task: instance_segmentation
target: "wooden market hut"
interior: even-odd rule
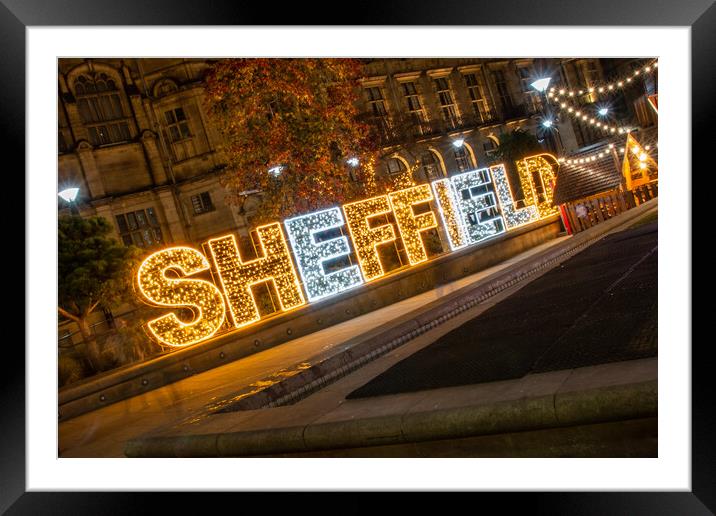
[[[629,182],[634,185],[633,190],[627,190],[625,172],[632,169],[629,164],[634,158],[632,150],[626,148],[626,141],[636,141],[640,143],[636,158],[648,146],[649,171],[655,167],[657,158],[656,131],[646,130],[624,136],[614,137],[581,149],[576,153],[560,160],[560,168],[556,178],[553,201],[553,206],[559,206],[566,226],[570,233],[577,233],[616,215],[657,195],[656,180]],[[657,169],[649,176],[656,178]]]

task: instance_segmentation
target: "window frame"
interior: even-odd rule
[[[116,78],[105,72],[96,73],[82,73],[75,78],[73,85],[76,105],[81,122],[87,131],[87,135],[90,143],[95,146],[110,145],[129,142],[133,139],[132,120],[131,115],[126,115],[128,111],[121,84]],[[100,90],[97,86],[98,82],[108,83],[105,88]]]
[[[164,236],[153,206],[126,212],[114,215],[117,226],[120,239],[125,246],[134,245],[143,249],[150,249],[164,244]],[[148,231],[151,231],[151,243],[146,236]],[[139,218],[144,220],[140,225]],[[140,218],[136,215],[141,213]]]

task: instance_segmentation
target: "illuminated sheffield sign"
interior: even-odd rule
[[[171,247],[154,253],[144,260],[137,272],[137,285],[143,301],[155,306],[173,308],[171,312],[149,322],[146,329],[162,344],[177,347],[192,345],[215,336],[223,326],[227,332],[260,321],[262,315],[252,287],[269,282],[273,285],[278,303],[276,311],[283,312],[338,294],[383,277],[386,273],[378,248],[385,244],[401,242],[410,266],[426,262],[428,255],[423,237],[425,232],[442,226],[449,249],[455,250],[478,244],[498,235],[557,213],[557,208],[551,207],[556,161],[550,154],[541,154],[518,161],[517,167],[524,196],[524,206],[517,208],[503,164],[475,170],[366,199],[284,220],[255,228],[258,243],[257,258],[247,260],[242,257],[233,233],[204,243],[205,253],[190,247]],[[188,308],[194,316],[190,322],[183,322],[174,311]],[[214,282],[190,277],[207,271],[211,272]],[[348,258],[354,253],[358,263],[354,265]],[[345,226],[350,239],[341,232]]]

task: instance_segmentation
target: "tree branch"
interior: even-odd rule
[[[58,306],[58,312],[63,316],[76,322],[80,322],[80,318]]]

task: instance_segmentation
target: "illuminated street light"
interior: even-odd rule
[[[606,116],[609,110],[608,108],[604,107],[598,110],[599,115],[604,116]]]
[[[350,166],[355,167],[359,166],[359,162],[358,158],[354,157],[351,158],[347,160],[347,162]]]
[[[529,85],[538,91],[543,93],[547,88],[552,78],[548,77],[546,78],[542,78],[535,81]]]
[[[73,188],[69,188],[62,190],[57,195],[67,202],[70,203],[74,202],[77,197],[79,190],[80,189],[76,187],[71,187]]]
[[[58,196],[69,204],[70,212],[71,214],[78,215],[80,214],[75,202],[78,196],[79,188],[75,187],[71,187],[63,190],[58,193]]]
[[[551,119],[547,119],[542,122],[543,127],[547,128],[551,128],[553,126],[553,122]]]
[[[268,172],[274,177],[276,177],[280,176],[283,167],[279,165],[280,166],[275,166],[269,169]]]
[[[455,139],[457,140],[453,140],[452,143],[454,147],[459,148],[463,146],[464,144],[464,139]]]

